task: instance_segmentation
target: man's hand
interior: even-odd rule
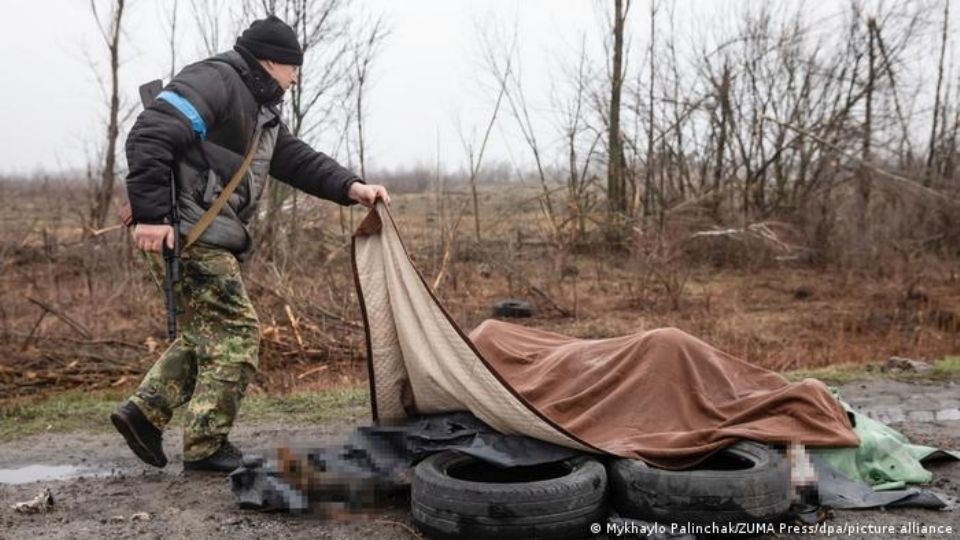
[[[350,186],[348,194],[349,198],[367,207],[373,207],[378,198],[382,199],[385,204],[390,205],[390,198],[385,187],[381,185],[369,185],[359,182],[355,182]]]
[[[161,252],[164,241],[169,249],[174,249],[174,231],[172,226],[164,224],[159,225],[139,224],[134,227],[134,238],[138,248],[150,252]]]

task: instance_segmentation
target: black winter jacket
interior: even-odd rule
[[[278,106],[283,95],[280,87],[249,53],[237,49],[185,67],[165,88],[164,92],[139,115],[127,139],[126,149],[129,172],[126,183],[134,222],[151,224],[162,223],[169,214],[171,205],[170,172],[176,166],[181,235],[186,234],[215,199],[240,165],[258,125],[262,126],[262,135],[250,171],[215,220],[199,239],[203,243],[225,248],[239,255],[249,250],[251,244],[247,225],[256,212],[256,205],[269,175],[307,193],[345,205],[354,203],[346,196],[351,183],[360,180],[355,174],[293,136],[279,118]]]

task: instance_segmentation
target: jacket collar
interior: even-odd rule
[[[233,50],[223,55],[238,72],[245,84],[251,92],[258,104],[276,106],[282,102],[284,91],[249,51],[238,45]]]

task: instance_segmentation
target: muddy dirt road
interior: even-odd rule
[[[92,538],[115,537],[182,538],[262,538],[266,537],[391,539],[417,537],[404,504],[363,517],[339,520],[323,515],[292,516],[241,511],[235,505],[223,476],[201,474],[183,475],[180,465],[178,429],[171,431],[165,445],[172,463],[162,472],[139,463],[115,434],[80,432],[35,435],[0,443],[0,516],[0,538]],[[960,449],[960,386],[952,382],[916,383],[883,380],[849,383],[840,388],[846,400],[876,418],[888,421],[918,443]],[[324,425],[240,425],[231,438],[246,451],[266,451],[282,441],[313,445],[336,442],[352,428],[350,421]],[[937,525],[952,525],[953,536],[929,534],[925,537],[960,537],[960,507],[949,511],[904,509],[884,511],[838,511],[829,523],[835,525],[915,527]],[[929,466],[935,476],[931,488],[956,500],[960,495],[960,463],[943,462]],[[43,488],[49,488],[56,501],[52,512],[38,515],[15,514],[10,505],[33,497]],[[875,538],[876,534],[841,534],[837,538]],[[25,481],[46,473],[62,477],[30,482]],[[911,538],[917,534],[902,534],[894,537]]]

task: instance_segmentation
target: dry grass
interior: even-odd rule
[[[596,245],[564,246],[554,242],[539,213],[535,190],[517,187],[481,193],[481,240],[474,239],[473,215],[465,214],[453,243],[443,243],[464,194],[448,196],[442,220],[433,194],[396,195],[392,210],[409,251],[430,283],[443,266],[444,245],[453,245],[438,292],[453,316],[468,330],[490,315],[492,302],[505,297],[526,298],[536,305],[537,315],[525,323],[575,336],[601,338],[664,326],[676,326],[742,358],[773,369],[786,370],[881,361],[892,354],[934,360],[957,352],[960,289],[954,260],[910,258],[840,268],[800,261],[778,262],[767,256],[758,264],[727,264],[715,257],[700,257],[695,253],[660,259],[642,250],[607,252]],[[163,300],[123,230],[85,239],[76,210],[78,188],[69,186],[3,183],[2,233],[0,241],[0,388],[5,395],[29,395],[62,388],[128,388],[150,364],[163,344]],[[349,261],[349,232],[363,217],[364,209],[342,211],[324,201],[301,202],[295,246],[289,240],[262,252],[245,267],[248,289],[260,313],[264,334],[258,390],[285,391],[355,384],[365,378],[363,337]],[[28,297],[54,308],[47,313]]]

